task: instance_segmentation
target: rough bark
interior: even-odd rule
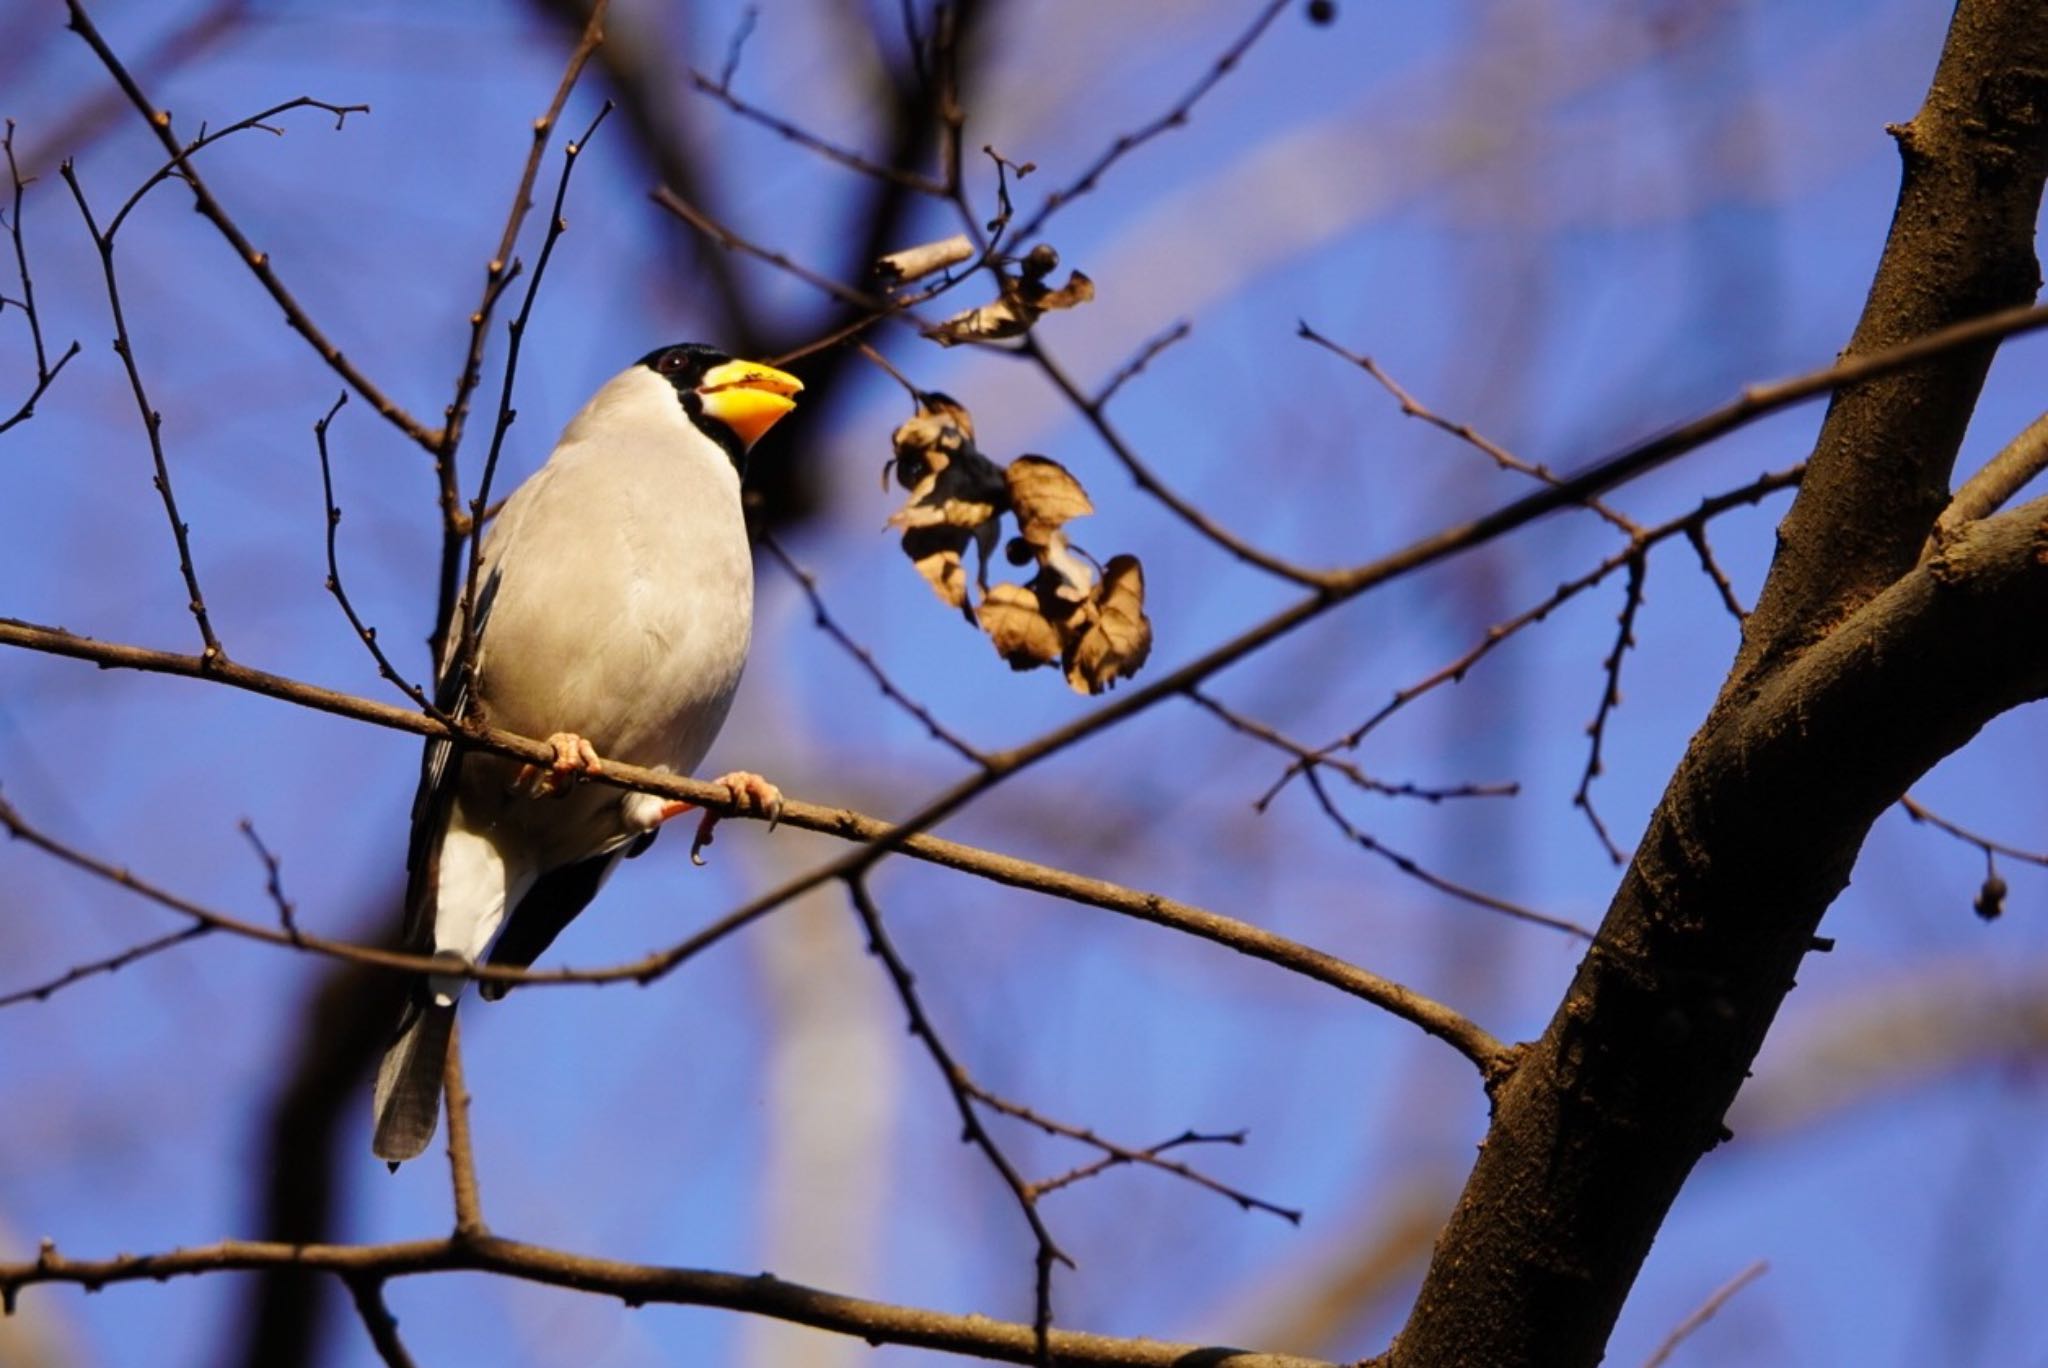
[[[1901,191],[1884,252],[1847,355],[1876,351],[1963,319],[2031,301],[2042,283],[2033,247],[2048,140],[2048,6],[2037,0],[1969,0],[1959,5],[1925,102],[1911,122],[1891,127],[1902,161]],[[1952,465],[1997,345],[1957,349],[1928,364],[1839,390],[1832,401],[1797,500],[1780,530],[1778,556],[1748,627],[1732,681],[1747,680],[1800,650],[1911,567],[1948,497]]]
[[[1598,1362],[1621,1306],[1670,1206],[1698,1160],[1724,1136],[1723,1119],[1874,819],[1918,777],[2000,712],[2048,692],[2048,500],[1974,526],[1917,570],[1912,567],[1947,497],[1951,467],[1994,349],[1986,346],[1847,388],[1834,400],[1729,683],[1673,777],[1595,940],[1550,1025],[1495,1094],[1495,1119],[1409,1319],[1384,1365],[1568,1366]],[[1959,5],[1925,106],[1897,135],[1905,168],[1898,210],[1852,353],[1872,350],[1956,320],[2031,299],[2040,282],[2032,245],[2048,152],[2048,8],[2040,0],[1966,0]]]

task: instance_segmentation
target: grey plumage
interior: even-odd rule
[[[685,775],[693,771],[717,735],[740,678],[751,631],[752,567],[739,495],[745,447],[788,408],[796,383],[787,376],[703,348],[658,351],[606,384],[568,425],[547,463],[509,498],[484,540],[475,680],[453,680],[460,622],[443,663],[445,707],[471,711],[492,725],[536,738],[573,732],[602,756]],[[517,763],[430,741],[414,808],[406,914],[406,946],[416,952],[474,964],[497,939],[490,963],[529,965],[596,893],[619,859],[646,849],[667,810],[661,800],[599,784],[574,784],[546,798],[516,788]],[[409,1002],[376,1081],[373,1151],[393,1164],[422,1152],[434,1134],[455,1004],[467,979],[453,974],[429,976]]]

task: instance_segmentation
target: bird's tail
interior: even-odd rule
[[[375,1084],[373,1153],[393,1165],[421,1154],[436,1132],[455,1008],[451,1002],[444,1005],[430,996],[425,1001],[408,1004],[399,1034],[383,1058]]]

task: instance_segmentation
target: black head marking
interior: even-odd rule
[[[719,446],[743,479],[746,472],[746,450],[738,435],[724,424],[708,417],[704,411],[698,388],[707,372],[732,360],[729,354],[706,344],[684,343],[656,349],[641,358],[637,364],[647,367],[672,385],[685,412],[696,427]]]

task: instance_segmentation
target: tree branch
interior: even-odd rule
[[[1891,127],[1904,169],[1895,217],[1862,315],[1845,354],[1853,360],[1973,316],[2027,303],[2041,287],[2033,242],[2048,159],[2048,23],[2033,0],[1967,0],[1958,5],[1926,101],[1910,123]],[[1950,351],[1909,371],[1842,388],[1832,400],[1799,495],[1781,527],[1779,551],[1747,627],[1730,688],[1754,686],[1754,676],[1792,656],[1912,567],[1948,498],[1952,466],[1996,347],[1987,343]]]
[[[840,1295],[774,1277],[621,1262],[486,1235],[476,1240],[435,1239],[376,1245],[293,1244],[231,1240],[155,1254],[86,1261],[66,1258],[47,1242],[36,1260],[0,1264],[0,1301],[11,1312],[21,1288],[42,1284],[71,1284],[95,1291],[119,1283],[288,1267],[375,1280],[441,1272],[486,1272],[620,1299],[631,1306],[653,1303],[715,1307],[765,1316],[864,1339],[873,1344],[894,1343],[1012,1363],[1034,1361],[1033,1327],[977,1315],[958,1315]],[[1062,1368],[1186,1368],[1201,1364],[1223,1368],[1333,1368],[1325,1361],[1200,1345],[1115,1337],[1055,1329],[1047,1337],[1051,1363]]]
[[[1496,1118],[1407,1324],[1385,1364],[1595,1363],[1643,1257],[1695,1162],[1727,1135],[1722,1121],[1874,819],[1916,779],[1998,713],[2048,692],[2048,638],[2035,629],[2048,609],[2048,499],[1970,526],[1968,532],[1771,676],[1750,701],[1719,706],[1689,749],[1654,815],[1599,933],[1550,1025],[1495,1094]]]
[[[95,27],[80,0],[67,0],[71,27],[86,41],[182,172],[182,176],[194,195],[195,206],[217,229],[282,310],[289,325],[306,340],[337,374],[382,416],[429,452],[435,448],[439,432],[419,422],[371,381],[313,322],[272,268],[267,254],[256,249],[227,213],[187,158],[188,152],[172,130],[169,113],[155,107]]]

